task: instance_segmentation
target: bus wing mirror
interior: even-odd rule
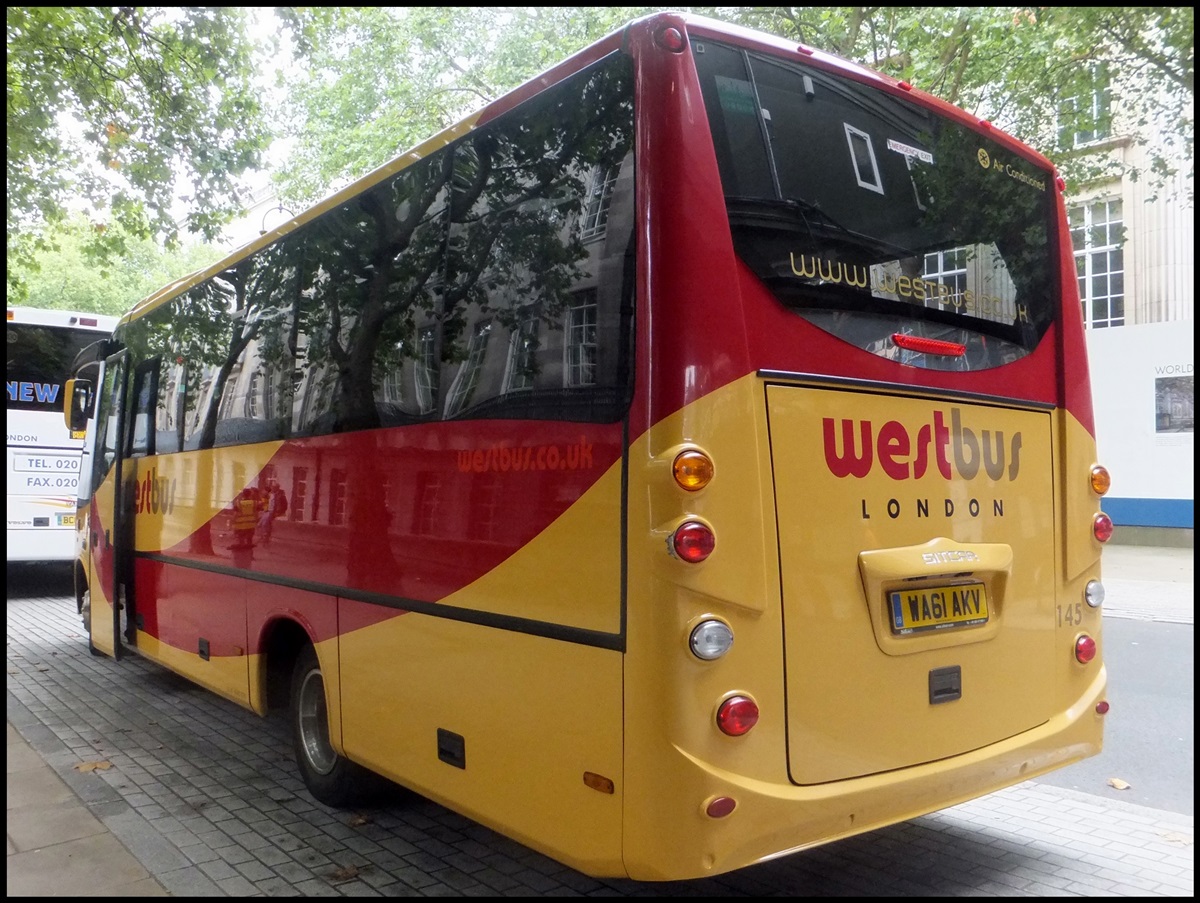
[[[68,429],[74,432],[81,432],[85,430],[88,418],[92,415],[94,400],[93,384],[90,380],[78,378],[67,379],[65,386],[64,411],[64,418]]]

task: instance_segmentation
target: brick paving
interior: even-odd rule
[[[10,590],[8,602],[8,721],[15,730],[169,896],[861,896],[1194,896],[1194,818],[1031,782],[932,815],[714,878],[652,884],[589,878],[421,797],[400,791],[376,808],[359,812],[335,811],[312,800],[297,775],[283,718],[263,719],[136,656],[118,662],[90,654],[68,594],[19,596]],[[9,888],[13,894],[12,770],[10,765]],[[75,766],[96,761],[110,766],[81,772]]]

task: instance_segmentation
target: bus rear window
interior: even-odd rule
[[[73,360],[82,349],[102,337],[99,332],[63,327],[9,322],[7,326],[7,381],[9,388],[8,408],[58,411],[61,407],[61,388],[69,374]]]
[[[718,158],[732,234],[738,254],[782,303],[814,324],[863,349],[906,363],[933,369],[981,369],[1005,364],[1030,352],[1048,328],[1057,305],[1050,231],[1054,195],[1052,174],[1014,151],[930,110],[851,79],[799,63],[748,52],[715,42],[696,42],[695,55]],[[948,355],[929,349],[962,348],[962,353]],[[895,334],[914,339],[897,344]]]

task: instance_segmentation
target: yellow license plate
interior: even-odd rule
[[[889,608],[892,621],[892,633],[899,635],[908,635],[930,631],[968,627],[986,623],[989,616],[985,586],[981,582],[940,586],[928,586],[889,592]]]
[[[59,522],[60,526],[74,527],[76,519],[76,516],[72,514],[70,515],[59,515]]]

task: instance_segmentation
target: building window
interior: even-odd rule
[[[1070,206],[1068,216],[1076,264],[1079,289],[1085,326],[1089,328],[1100,328],[1125,325],[1124,304],[1123,225],[1121,201],[1109,199],[1092,201],[1085,204]]]
[[[939,291],[937,297],[929,299],[945,309],[946,305],[953,305],[956,300],[960,303],[967,286],[967,250],[964,246],[930,253],[924,255],[924,280],[945,286],[946,292]]]
[[[308,469],[304,467],[295,467],[292,472],[291,503],[289,511],[290,519],[297,521],[305,520],[305,509],[308,499]]]
[[[330,502],[328,516],[329,524],[339,526],[346,524],[347,489],[348,491],[347,473],[344,469],[333,468],[330,474]]]
[[[537,329],[538,321],[534,319],[527,319],[518,324],[511,334],[504,380],[503,392],[526,390],[532,388],[535,371],[535,355],[537,348]]]
[[[580,226],[580,237],[585,240],[601,238],[605,233],[612,195],[619,168],[611,165],[610,167],[598,167],[592,172],[585,200],[583,215]]]
[[[1087,145],[1110,137],[1112,133],[1111,94],[1110,77],[1103,65],[1081,69],[1066,89],[1067,95],[1060,103],[1058,113],[1060,147],[1071,148]]]
[[[261,414],[260,405],[260,395],[263,385],[263,377],[262,373],[257,371],[251,374],[248,391],[245,401],[245,416],[249,418],[255,419],[259,418]]]
[[[435,327],[426,327],[420,331],[418,342],[417,357],[415,364],[415,380],[419,409],[422,414],[429,413],[434,409],[436,390],[436,376],[437,372]]]
[[[491,327],[491,323],[486,321],[476,324],[468,345],[467,354],[451,387],[446,407],[446,416],[453,416],[468,407],[478,382],[483,363]]]
[[[596,384],[597,342],[597,302],[595,289],[579,293],[580,302],[567,310],[566,339],[565,383],[567,387],[591,386]]]

